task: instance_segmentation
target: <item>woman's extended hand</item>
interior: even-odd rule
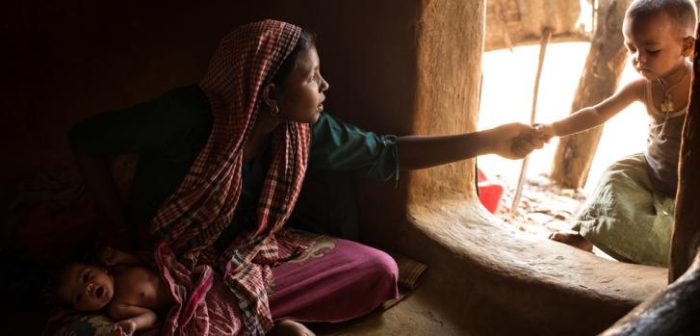
[[[544,142],[541,136],[535,128],[528,125],[517,123],[506,124],[483,132],[487,133],[490,152],[509,159],[522,159],[535,149],[539,149],[543,147]]]

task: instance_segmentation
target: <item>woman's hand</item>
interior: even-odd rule
[[[509,159],[522,159],[535,149],[543,148],[544,140],[534,127],[528,125],[517,123],[506,124],[489,130],[484,131],[488,138],[487,142],[490,148],[490,152]]]

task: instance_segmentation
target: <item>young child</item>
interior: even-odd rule
[[[108,271],[101,266],[75,262],[68,264],[58,275],[54,291],[59,300],[79,311],[99,311],[106,307],[106,314],[117,322],[114,324],[113,335],[131,335],[137,330],[144,330],[152,327],[156,322],[157,314],[166,312],[172,302],[169,290],[157,272],[153,269],[142,264],[135,256],[110,248],[106,248],[100,253],[99,262],[110,270]]]
[[[642,154],[633,155],[611,165],[573,228],[577,233],[554,233],[550,238],[588,251],[592,250],[592,243],[607,253],[621,260],[654,265],[667,265],[673,219],[673,205],[677,184],[677,173],[681,133],[689,102],[689,91],[692,74],[692,65],[688,59],[694,49],[697,18],[697,10],[693,0],[636,0],[628,7],[623,24],[624,42],[636,70],[643,77],[625,86],[612,96],[594,106],[585,108],[557,122],[536,126],[545,141],[554,136],[565,136],[599,126],[635,101],[643,101],[650,117],[649,132],[646,151]]]

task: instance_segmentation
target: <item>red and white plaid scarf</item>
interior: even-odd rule
[[[243,155],[246,142],[260,109],[260,93],[264,85],[270,81],[281,64],[297,44],[301,31],[299,27],[279,21],[266,20],[240,27],[225,37],[212,57],[207,74],[199,84],[209,99],[213,117],[213,127],[207,142],[176,192],[162,205],[153,221],[151,229],[190,269],[194,269],[202,251],[209,249],[226,227],[231,224],[241,191]],[[297,200],[306,168],[310,136],[308,123],[285,122],[279,125],[269,139],[272,158],[257,207],[257,229],[236,239],[221,256],[222,265],[220,269],[228,286],[239,299],[243,322],[248,333],[266,332],[272,326],[265,287],[271,280],[270,266],[288,257],[295,244],[278,241],[275,234],[286,222]]]

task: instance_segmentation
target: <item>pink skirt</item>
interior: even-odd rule
[[[328,237],[322,237],[302,255],[294,260],[281,265],[273,269],[274,284],[269,300],[273,320],[290,319],[303,322],[337,322],[349,320],[367,314],[385,302],[398,296],[397,280],[398,270],[396,263],[389,255],[379,250],[351,241]]]

